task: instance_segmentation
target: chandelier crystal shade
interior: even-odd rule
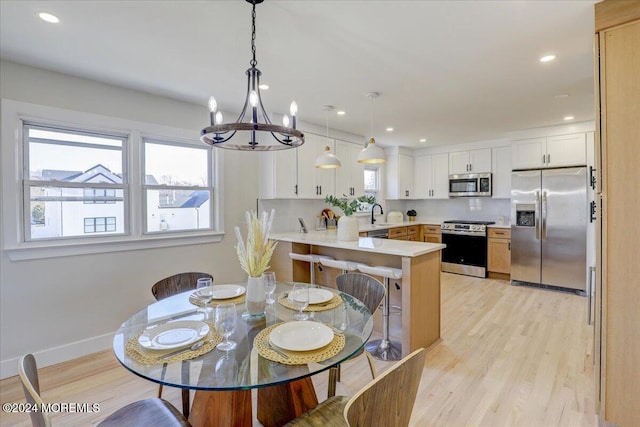
[[[251,41],[252,57],[250,63],[251,67],[246,71],[247,79],[247,88],[244,104],[241,112],[235,122],[224,123],[223,115],[218,109],[217,101],[213,96],[209,99],[210,125],[201,131],[201,142],[220,148],[251,151],[269,151],[296,148],[304,144],[304,136],[302,132],[296,129],[297,105],[295,101],[291,102],[290,109],[291,119],[285,114],[283,118],[283,125],[273,124],[265,110],[260,92],[260,78],[262,73],[257,67],[255,40],[256,36],[255,17],[256,17],[255,6],[264,0],[245,0],[252,5],[252,37]],[[257,135],[265,135],[266,137],[260,139]]]

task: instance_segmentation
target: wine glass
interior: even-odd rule
[[[265,272],[263,275],[266,297],[266,303],[271,304],[275,302],[275,299],[273,295],[276,287],[276,277],[275,272]]]
[[[213,299],[212,278],[199,278],[197,281],[197,289],[196,296],[203,305],[198,311],[203,313],[206,320],[210,312],[210,307],[207,306]]]
[[[229,351],[235,349],[237,345],[237,343],[233,341],[229,341],[229,337],[234,331],[237,325],[237,314],[235,304],[229,303],[223,303],[225,304],[220,304],[215,307],[214,321],[216,330],[219,334],[223,336],[223,341],[216,346],[216,348],[222,351]]]
[[[300,312],[292,317],[296,320],[308,320],[308,315],[302,312],[309,304],[309,288],[308,284],[297,283],[293,285],[293,290],[290,295],[293,304]]]

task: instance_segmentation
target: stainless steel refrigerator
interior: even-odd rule
[[[511,209],[511,281],[567,288],[584,292],[586,288],[587,226],[588,216],[587,193],[587,171],[584,167],[518,171],[512,172]]]

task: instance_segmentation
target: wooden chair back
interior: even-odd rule
[[[27,354],[20,359],[18,369],[20,378],[24,391],[27,402],[31,405],[38,405],[38,411],[29,411],[33,427],[51,427],[51,419],[48,413],[42,411],[43,406],[43,402],[40,396],[40,388],[36,360],[32,354]]]
[[[351,427],[383,426],[388,427],[408,427],[424,366],[426,353],[424,347],[408,355],[371,382],[349,400],[344,408],[344,416]]]
[[[184,273],[179,273],[163,279],[154,284],[151,290],[156,300],[160,300],[189,290],[195,290],[197,285],[197,280],[201,278],[213,278],[211,274],[198,272],[186,272]]]
[[[353,296],[364,303],[372,314],[376,311],[385,295],[385,288],[383,284],[373,277],[362,273],[347,273],[337,276],[336,283],[339,290]]]

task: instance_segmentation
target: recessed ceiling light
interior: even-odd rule
[[[259,87],[260,90],[267,90],[269,89],[269,85],[265,84],[260,84]]]
[[[552,54],[551,55],[547,55],[540,58],[540,62],[548,62],[554,60],[556,57],[556,55]]]
[[[346,114],[346,112],[342,110],[338,110],[336,114],[338,115],[342,115],[341,116]]]
[[[427,141],[426,138],[421,138],[420,137],[419,142],[424,143]]]
[[[565,116],[564,119],[565,121],[569,121],[574,119],[574,116]]]
[[[39,12],[38,15],[41,19],[47,22],[52,23],[59,23],[59,21],[60,21],[58,17],[52,14],[45,12]]]
[[[395,129],[392,127],[387,127],[386,130],[387,132],[391,132]]]
[[[562,99],[570,97],[569,96],[569,94],[558,94],[553,97],[557,99]]]

